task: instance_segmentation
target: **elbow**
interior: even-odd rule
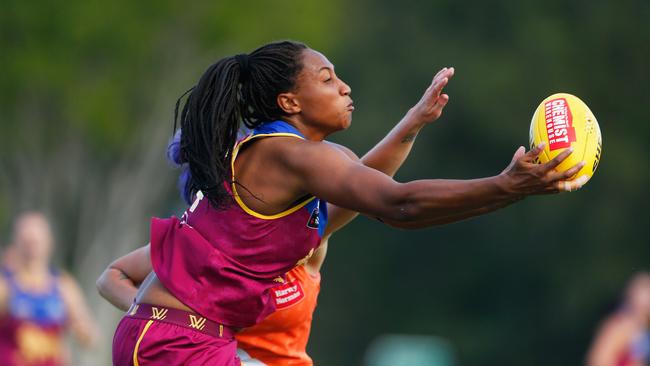
[[[405,203],[398,204],[386,214],[376,219],[387,225],[396,228],[410,230],[414,230],[426,226],[432,226],[431,224],[423,226],[418,222],[422,220],[422,214],[420,209],[414,205],[410,205]]]
[[[385,204],[379,212],[375,212],[373,216],[377,218],[382,222],[390,226],[403,229],[416,229],[428,226],[434,226],[436,221],[442,218],[447,212],[440,207],[434,199],[422,199],[422,187],[408,183],[397,184],[389,191],[384,194],[379,200]],[[427,225],[422,223],[427,221]]]
[[[102,273],[96,281],[95,285],[98,292],[101,296],[105,298],[106,297],[105,295],[107,291],[108,281],[108,274],[109,268]]]
[[[402,193],[393,198],[386,201],[392,202],[391,207],[382,217],[382,220],[388,224],[388,225],[400,228],[410,228],[417,221],[422,219],[424,215],[424,211],[423,208],[417,200],[412,199],[408,193]]]
[[[414,229],[414,225],[416,220],[415,216],[408,212],[403,212],[398,210],[391,212],[375,217],[375,218],[382,223],[395,228],[406,229]]]
[[[411,224],[416,221],[422,219],[422,209],[415,204],[406,203],[402,203],[399,207],[394,218],[393,218],[395,222],[406,224]]]

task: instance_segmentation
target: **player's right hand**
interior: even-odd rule
[[[510,164],[501,174],[504,179],[504,187],[508,192],[523,195],[545,194],[556,193],[564,191],[573,191],[581,188],[587,182],[583,179],[568,180],[572,177],[585,165],[584,161],[577,164],[565,171],[559,172],[554,169],[572,153],[573,149],[567,149],[548,162],[543,164],[536,164],[534,161],[543,150],[545,145],[543,143],[525,153],[525,148],[522,146],[516,151]]]
[[[449,80],[453,77],[455,71],[453,67],[449,68],[445,67],[438,72],[434,77],[430,86],[428,87],[419,101],[412,109],[418,119],[425,124],[430,123],[438,119],[441,115],[444,108],[449,100],[449,95],[442,93],[443,89],[447,84]]]

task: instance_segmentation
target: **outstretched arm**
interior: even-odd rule
[[[101,296],[118,308],[124,311],[128,310],[136,296],[138,287],[152,270],[150,255],[150,244],[146,245],[114,261],[102,274],[96,282],[97,288]]]
[[[455,73],[454,68],[443,68],[434,77],[431,85],[427,88],[419,102],[411,108],[395,127],[377,144],[360,159],[361,164],[377,170],[391,177],[397,172],[408,156],[418,135],[422,128],[438,119],[449,100],[449,95],[440,93]],[[349,223],[356,217],[359,213],[328,203],[329,218],[325,238]],[[343,148],[347,155],[354,160],[358,160],[352,151]]]
[[[450,180],[444,179],[422,180],[399,184],[386,175],[352,160],[336,148],[323,143],[279,137],[267,140],[269,164],[275,164],[303,190],[334,204],[375,217],[387,222],[399,223],[441,219],[457,214],[462,214],[488,206],[507,204],[527,195],[553,193],[573,187],[565,182],[585,164],[581,162],[564,173],[553,170],[572,152],[568,149],[546,164],[536,164],[532,161],[540,154],[543,146],[539,146],[524,155],[522,147],[517,151],[509,167],[502,173],[492,177],[469,180]],[[316,160],[319,164],[310,164]]]
[[[268,165],[274,165],[288,177],[288,181],[296,182],[297,195],[308,193],[318,196],[335,205],[366,214],[396,226],[409,228],[415,223],[434,225],[441,221],[456,220],[482,213],[487,209],[502,207],[530,194],[544,194],[579,188],[580,182],[566,182],[585,163],[580,163],[565,172],[556,172],[555,168],[572,152],[567,150],[546,164],[536,164],[532,161],[542,152],[543,144],[526,153],[523,147],[517,150],[510,164],[501,174],[487,178],[468,180],[451,180],[439,179],[414,181],[402,184],[396,182],[383,173],[352,160],[337,148],[323,143],[285,138],[277,138],[264,141],[267,146]],[[427,101],[422,105],[424,110],[434,113],[442,109],[435,107],[447,98],[441,93],[450,76],[443,72],[438,74],[422,100]]]
[[[427,124],[419,118],[413,107],[392,130],[376,145],[360,159],[350,150],[342,146],[337,145],[351,160],[359,162],[364,165],[382,172],[391,177],[396,173],[408,156],[419,132]],[[328,203],[328,220],[325,234],[318,248],[309,260],[306,265],[310,273],[318,273],[322,267],[328,248],[328,241],[330,236],[356,218],[360,213]],[[441,105],[440,110],[445,106]]]
[[[523,196],[519,197],[516,197],[509,201],[505,201],[475,209],[449,215],[445,217],[441,217],[428,220],[424,220],[409,222],[396,222],[388,220],[384,221],[386,224],[404,229],[416,229],[452,223],[468,219],[477,216],[484,215],[502,208],[523,199]]]

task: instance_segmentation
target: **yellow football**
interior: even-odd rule
[[[543,100],[536,109],[531,122],[529,134],[531,149],[545,141],[544,149],[536,160],[537,163],[544,163],[549,161],[566,149],[572,147],[574,152],[558,166],[555,170],[564,171],[584,160],[586,165],[570,179],[579,180],[585,183],[592,177],[599,163],[602,152],[602,138],[598,122],[588,106],[576,96],[565,93],[556,93]]]

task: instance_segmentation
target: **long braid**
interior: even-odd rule
[[[186,92],[187,98],[180,114],[180,125],[182,133],[171,142],[168,149],[169,158],[184,169],[180,179],[182,197],[189,203],[197,191],[201,190],[214,207],[223,207],[228,201],[228,193],[222,183],[230,178],[230,154],[236,141],[241,121],[247,127],[252,129],[265,122],[283,118],[283,112],[277,103],[277,95],[294,89],[297,76],[302,69],[302,51],[308,48],[303,43],[289,41],[266,44],[247,55],[232,56],[221,59],[207,69],[195,87]],[[185,93],[177,102],[175,112],[175,128],[179,115],[178,110]]]

